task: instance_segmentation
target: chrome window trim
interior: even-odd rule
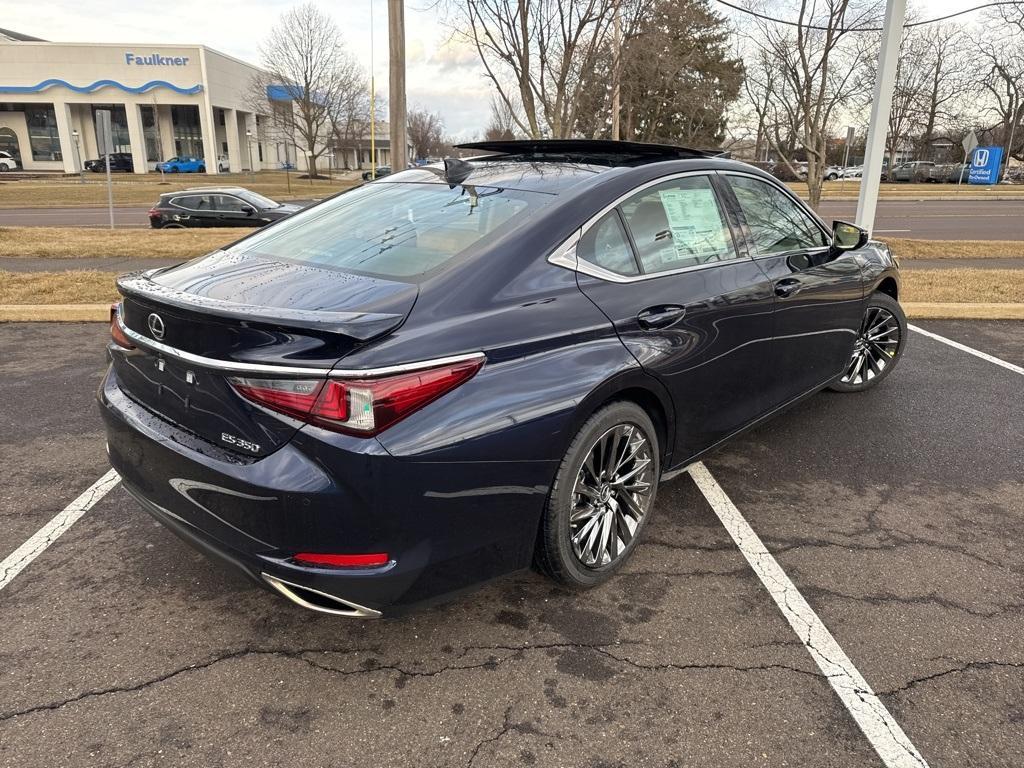
[[[183,362],[208,369],[233,373],[245,373],[260,376],[351,378],[375,378],[482,359],[486,357],[483,351],[381,367],[365,369],[347,369],[275,365],[222,360],[194,354],[151,339],[127,327],[118,312],[117,322],[124,334],[135,344]]]
[[[738,254],[735,258],[703,264],[696,264],[676,269],[635,275],[622,275],[603,268],[580,258],[576,250],[577,245],[584,235],[606,215],[627,200],[646,189],[678,179],[697,176],[705,176],[710,179],[719,172],[715,170],[694,170],[671,174],[655,179],[633,188],[603,208],[585,222],[582,226],[559,245],[547,259],[549,263],[603,280],[616,283],[631,283],[649,280],[750,260],[738,247],[730,227],[730,241]],[[728,215],[719,202],[719,207],[723,215]],[[716,191],[716,204],[719,196]]]
[[[230,213],[244,215],[248,215],[239,210],[233,211],[214,209],[205,209],[191,208],[174,202],[180,199],[186,199],[190,197],[205,196],[230,197],[253,209],[254,213],[260,211],[255,206],[232,194],[228,193],[198,193],[194,192],[189,194],[180,195],[170,199],[169,204],[177,208],[191,212],[204,213]]]
[[[831,240],[832,235],[831,231],[814,211],[807,206],[805,202],[785,186],[774,180],[767,179],[762,176],[739,170],[725,170],[717,172],[723,176],[739,176],[754,179],[770,185],[779,190],[792,201],[805,213],[809,215],[810,219],[826,238]],[[785,257],[799,253],[817,254],[826,252],[831,246],[827,245],[810,248],[800,248],[764,254],[758,253],[752,239],[750,245],[750,257],[756,260]]]

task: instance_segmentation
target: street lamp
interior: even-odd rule
[[[72,129],[72,135],[75,147],[75,161],[80,177],[80,182],[84,184],[84,174],[81,160],[79,131],[76,129]]]
[[[246,131],[248,155],[250,170],[253,182],[255,182],[255,175],[254,168],[252,160],[252,131],[248,129]]]

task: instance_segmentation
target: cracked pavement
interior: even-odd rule
[[[692,481],[685,475],[663,486],[643,543],[622,574],[595,592],[573,593],[530,573],[515,575],[437,608],[395,620],[355,622],[304,612],[199,556],[145,515],[116,487],[0,593],[0,766],[495,766],[876,766],[882,763]],[[931,766],[1016,766],[1024,746],[1024,419],[1021,377],[914,334],[900,370],[878,388],[859,396],[820,394],[705,459],[712,474]],[[102,431],[91,400],[103,366],[103,325],[0,325],[1,456],[0,549],[6,557],[106,471]],[[1021,365],[1023,323],[931,323],[922,326]]]

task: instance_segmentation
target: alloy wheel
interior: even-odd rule
[[[881,374],[897,354],[901,341],[901,332],[899,323],[893,313],[882,307],[870,306],[867,310],[856,342],[851,360],[841,380],[842,383],[857,385],[868,382]]]
[[[621,557],[633,539],[651,504],[654,478],[650,439],[635,424],[619,424],[605,432],[592,446],[578,474],[573,488],[572,509],[569,520],[570,536],[574,553],[584,567],[595,569],[610,565]]]

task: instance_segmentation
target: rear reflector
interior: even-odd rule
[[[118,316],[120,309],[120,303],[112,303],[110,309],[110,329],[112,340],[118,345],[126,349],[135,349],[135,345],[130,341],[121,328],[118,320]]]
[[[388,553],[355,554],[333,554],[311,553],[300,553],[293,556],[293,560],[299,564],[335,567],[376,567],[386,565],[389,561]]]
[[[268,408],[333,431],[360,436],[375,435],[450,391],[471,378],[482,366],[483,356],[479,358],[391,376],[360,379],[299,380],[277,379],[231,378],[230,382],[243,397]]]

